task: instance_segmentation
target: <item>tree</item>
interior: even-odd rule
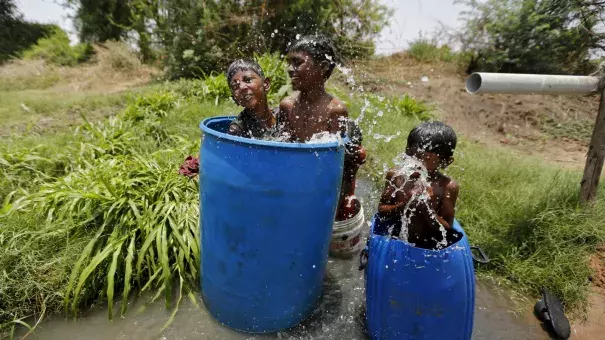
[[[372,55],[374,48],[373,39],[387,23],[392,12],[378,0],[249,0],[245,1],[237,0],[207,1],[199,0],[104,0],[100,1],[84,0],[67,0],[76,10],[76,17],[81,37],[86,41],[102,41],[106,39],[122,39],[130,33],[135,33],[139,49],[144,58],[153,55],[152,50],[164,55],[170,77],[195,76],[222,68],[234,58],[250,56],[255,52],[285,52],[289,43],[298,35],[310,34],[320,31],[333,38],[347,58]]]
[[[120,40],[125,37],[132,23],[132,3],[128,0],[66,0],[66,6],[72,7],[75,11],[74,21],[80,37],[81,41],[93,43],[98,42],[104,42],[108,40]]]
[[[464,51],[471,51],[474,55],[467,71],[481,70],[486,71],[567,74],[586,74],[591,67],[590,58],[596,50],[603,49],[604,34],[598,31],[599,18],[605,11],[603,7],[595,4],[601,0],[509,0],[505,1],[491,0],[484,1],[470,0],[455,1],[467,5],[471,9],[460,14],[467,23],[459,36]],[[593,2],[592,7],[586,7],[588,2]]]
[[[14,20],[16,15],[16,6],[14,2],[14,0],[0,0],[0,24],[4,23],[9,20]]]

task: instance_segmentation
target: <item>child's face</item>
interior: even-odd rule
[[[293,90],[304,92],[308,92],[324,82],[324,71],[319,63],[316,63],[308,53],[304,52],[290,52],[287,56],[287,60],[289,65],[287,70],[292,82]]]
[[[255,109],[259,108],[259,105],[265,105],[267,101],[266,98],[266,94],[270,87],[270,83],[268,79],[263,80],[258,74],[253,71],[247,70],[239,71],[233,76],[229,85],[234,101],[239,105],[249,109]]]
[[[443,159],[438,155],[434,153],[430,152],[422,152],[418,158],[422,161],[426,168],[429,173],[435,173],[438,169],[447,167],[454,159]]]

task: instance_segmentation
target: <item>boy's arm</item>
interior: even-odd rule
[[[444,195],[440,211],[437,214],[439,221],[445,228],[450,229],[453,227],[454,220],[455,214],[455,208],[457,199],[459,192],[459,187],[457,183],[452,179],[446,186],[444,191]]]

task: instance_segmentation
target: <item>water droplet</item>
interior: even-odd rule
[[[316,265],[311,266],[314,268],[316,268]]]
[[[388,265],[385,265],[385,268],[388,269],[389,268]]]

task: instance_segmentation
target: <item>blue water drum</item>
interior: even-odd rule
[[[255,333],[275,332],[295,326],[310,314],[321,296],[332,230],[342,177],[344,146],[337,141],[317,144],[287,143],[257,140],[226,135],[232,117],[215,117],[203,121],[199,126],[204,133],[200,154],[201,289],[204,303],[211,315],[224,325],[240,331]]]
[[[471,252],[467,237],[459,223],[455,221],[453,228],[465,235],[459,241],[442,250],[429,250],[414,247],[408,243],[385,236],[375,234],[373,230],[380,230],[378,217],[374,219],[368,245],[368,261],[365,274],[366,283],[366,314],[368,331],[373,339],[387,340],[402,339],[470,339],[472,334],[475,297],[475,279]]]

